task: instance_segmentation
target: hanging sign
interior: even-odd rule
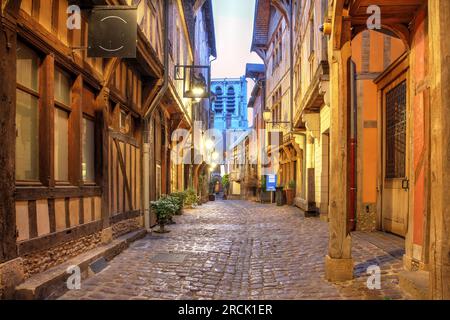
[[[127,58],[136,58],[137,26],[137,8],[128,6],[97,6],[92,9],[89,17],[88,40],[88,57],[93,57],[110,58],[114,57]]]

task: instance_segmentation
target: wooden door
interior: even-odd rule
[[[407,82],[405,74],[394,81],[383,90],[383,177],[382,200],[382,229],[396,234],[402,236],[406,235],[409,210],[408,196],[409,198],[408,163],[409,146],[408,141],[408,118],[407,113],[408,107]]]

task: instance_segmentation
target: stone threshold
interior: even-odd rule
[[[105,244],[75,257],[59,265],[49,269],[41,273],[34,275],[21,284],[16,287],[15,298],[19,300],[32,300],[55,299],[68,290],[66,283],[67,279],[72,275],[67,272],[69,267],[77,266],[80,268],[82,281],[95,274],[90,267],[92,263],[103,258],[107,261],[111,261],[116,256],[129,247],[130,243],[142,238],[147,234],[146,229],[140,229],[121,236],[116,239],[112,240],[109,244]]]
[[[400,288],[409,294],[415,299],[420,300],[430,300],[429,279],[429,272],[425,271],[404,271],[399,274],[399,284]]]

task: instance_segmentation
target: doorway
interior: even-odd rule
[[[383,129],[382,138],[383,148],[382,167],[382,209],[381,226],[382,230],[396,234],[405,237],[407,230],[407,224],[409,212],[409,181],[407,177],[407,172],[409,172],[408,161],[409,148],[408,141],[408,124],[407,109],[408,111],[407,80],[406,73],[393,81],[382,90]]]

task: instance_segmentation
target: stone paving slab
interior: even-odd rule
[[[353,256],[355,263],[355,280],[339,283],[330,283],[324,279],[324,263],[328,242],[328,224],[317,218],[305,218],[298,208],[234,200],[209,202],[195,209],[186,210],[184,215],[175,217],[177,224],[168,227],[172,232],[162,235],[154,234],[136,242],[112,261],[108,269],[82,282],[82,290],[66,292],[60,299],[239,299],[404,299],[409,297],[398,288],[398,274],[402,269],[402,261],[361,237],[354,237]],[[366,285],[367,278],[366,269],[372,265],[378,265],[381,270],[381,290],[369,290]],[[152,261],[156,254],[185,254],[185,260],[176,263]]]

